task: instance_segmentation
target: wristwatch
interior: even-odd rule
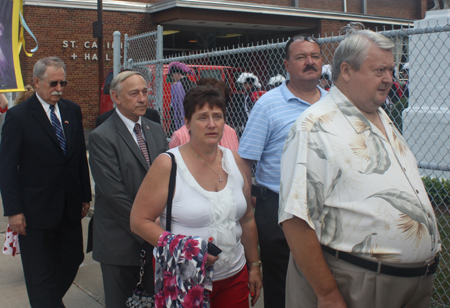
[[[261,267],[262,264],[260,260],[259,261],[247,263],[248,267]]]

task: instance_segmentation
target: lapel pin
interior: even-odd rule
[[[70,124],[69,123],[67,120],[63,122],[66,124]]]
[[[147,130],[149,129],[149,126],[146,126]]]

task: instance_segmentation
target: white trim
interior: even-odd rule
[[[103,2],[103,9],[107,11],[118,11],[144,13],[154,13],[174,8],[182,8],[205,9],[224,11],[231,11],[252,13],[309,18],[339,20],[346,21],[375,23],[397,25],[413,25],[414,19],[389,17],[341,12],[322,10],[261,4],[245,2],[226,1],[216,0],[171,0],[153,4],[148,4],[136,2],[131,2],[108,0],[103,1]],[[97,9],[97,0],[25,0],[24,5],[81,9]]]
[[[72,9],[82,9],[97,10],[97,0],[24,0],[24,5],[36,6],[49,7]],[[149,13],[149,4],[134,2],[133,2],[105,0],[101,2],[104,11],[121,11],[126,12],[145,13]]]

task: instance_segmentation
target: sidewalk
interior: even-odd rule
[[[105,303],[102,278],[100,264],[92,259],[92,253],[88,253],[80,267],[74,282],[64,298],[64,303],[67,308],[100,308],[105,307]],[[29,305],[23,273],[20,255],[14,257],[0,253],[0,291],[1,307],[16,308],[23,308],[30,307]],[[3,248],[4,235],[7,228],[7,217],[0,216],[0,242]],[[83,225],[84,247],[86,247],[87,233],[87,229],[90,218],[83,218]],[[255,306],[255,308],[264,308],[262,295]],[[4,211],[0,197],[0,212]]]
[[[81,307],[86,308],[100,308],[105,306],[102,277],[101,273],[100,264],[92,259],[92,253],[85,254],[85,258],[80,267],[76,278],[63,300],[66,307],[69,308]],[[23,273],[20,255],[15,256],[0,254],[0,297],[2,302],[1,306],[11,308],[21,308],[30,307],[28,300]],[[7,217],[0,216],[0,241],[3,247],[4,235],[7,226]],[[84,243],[86,246],[87,228],[90,218],[83,218],[83,225]],[[2,209],[1,200],[0,201],[0,209]]]

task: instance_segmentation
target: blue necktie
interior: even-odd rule
[[[65,155],[67,155],[65,138],[63,133],[61,124],[58,118],[55,113],[55,107],[54,105],[50,105],[51,117],[51,121],[53,128],[54,129],[58,140],[63,151]]]

